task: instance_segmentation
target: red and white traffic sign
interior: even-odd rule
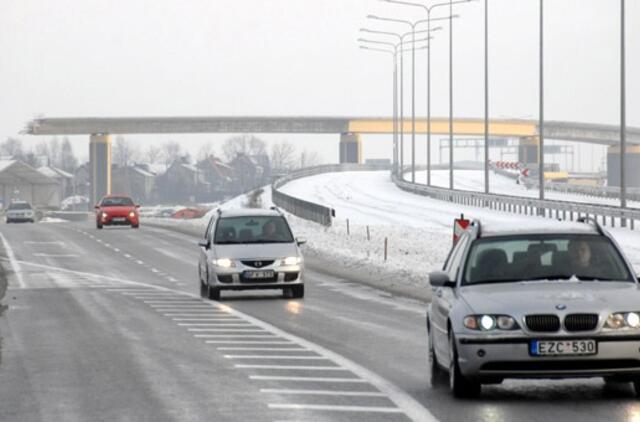
[[[465,219],[463,213],[460,218],[454,220],[453,235],[453,244],[455,245],[458,241],[465,230],[470,226],[471,220]]]

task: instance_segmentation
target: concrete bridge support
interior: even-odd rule
[[[90,149],[89,153],[90,161],[91,194],[90,203],[95,205],[103,196],[111,193],[111,138],[108,134],[92,134],[90,138]]]
[[[362,148],[361,144],[360,135],[356,133],[342,133],[340,137],[339,152],[339,163],[362,163]]]
[[[528,167],[539,164],[539,158],[538,154],[539,146],[539,137],[521,137],[520,140],[518,159],[519,162],[524,164]]]

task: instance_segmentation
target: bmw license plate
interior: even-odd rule
[[[533,356],[560,356],[583,355],[593,355],[597,354],[597,342],[593,340],[533,340],[530,344],[530,354]]]
[[[248,271],[244,273],[244,275],[245,279],[256,280],[273,278],[275,274],[274,271],[270,270],[265,270],[267,271]]]

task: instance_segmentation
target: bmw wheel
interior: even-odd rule
[[[456,398],[473,398],[479,396],[481,389],[481,385],[479,382],[471,380],[462,374],[458,362],[458,356],[453,333],[450,333],[449,337],[450,349],[449,381],[450,390]]]

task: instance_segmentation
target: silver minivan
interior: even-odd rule
[[[201,296],[214,300],[220,300],[221,290],[241,290],[274,289],[282,290],[285,297],[300,298],[304,297],[303,268],[303,259],[299,246],[305,243],[304,239],[294,238],[288,223],[283,214],[276,208],[270,209],[256,209],[220,210],[210,219],[203,239],[198,243],[201,248],[198,267]]]

